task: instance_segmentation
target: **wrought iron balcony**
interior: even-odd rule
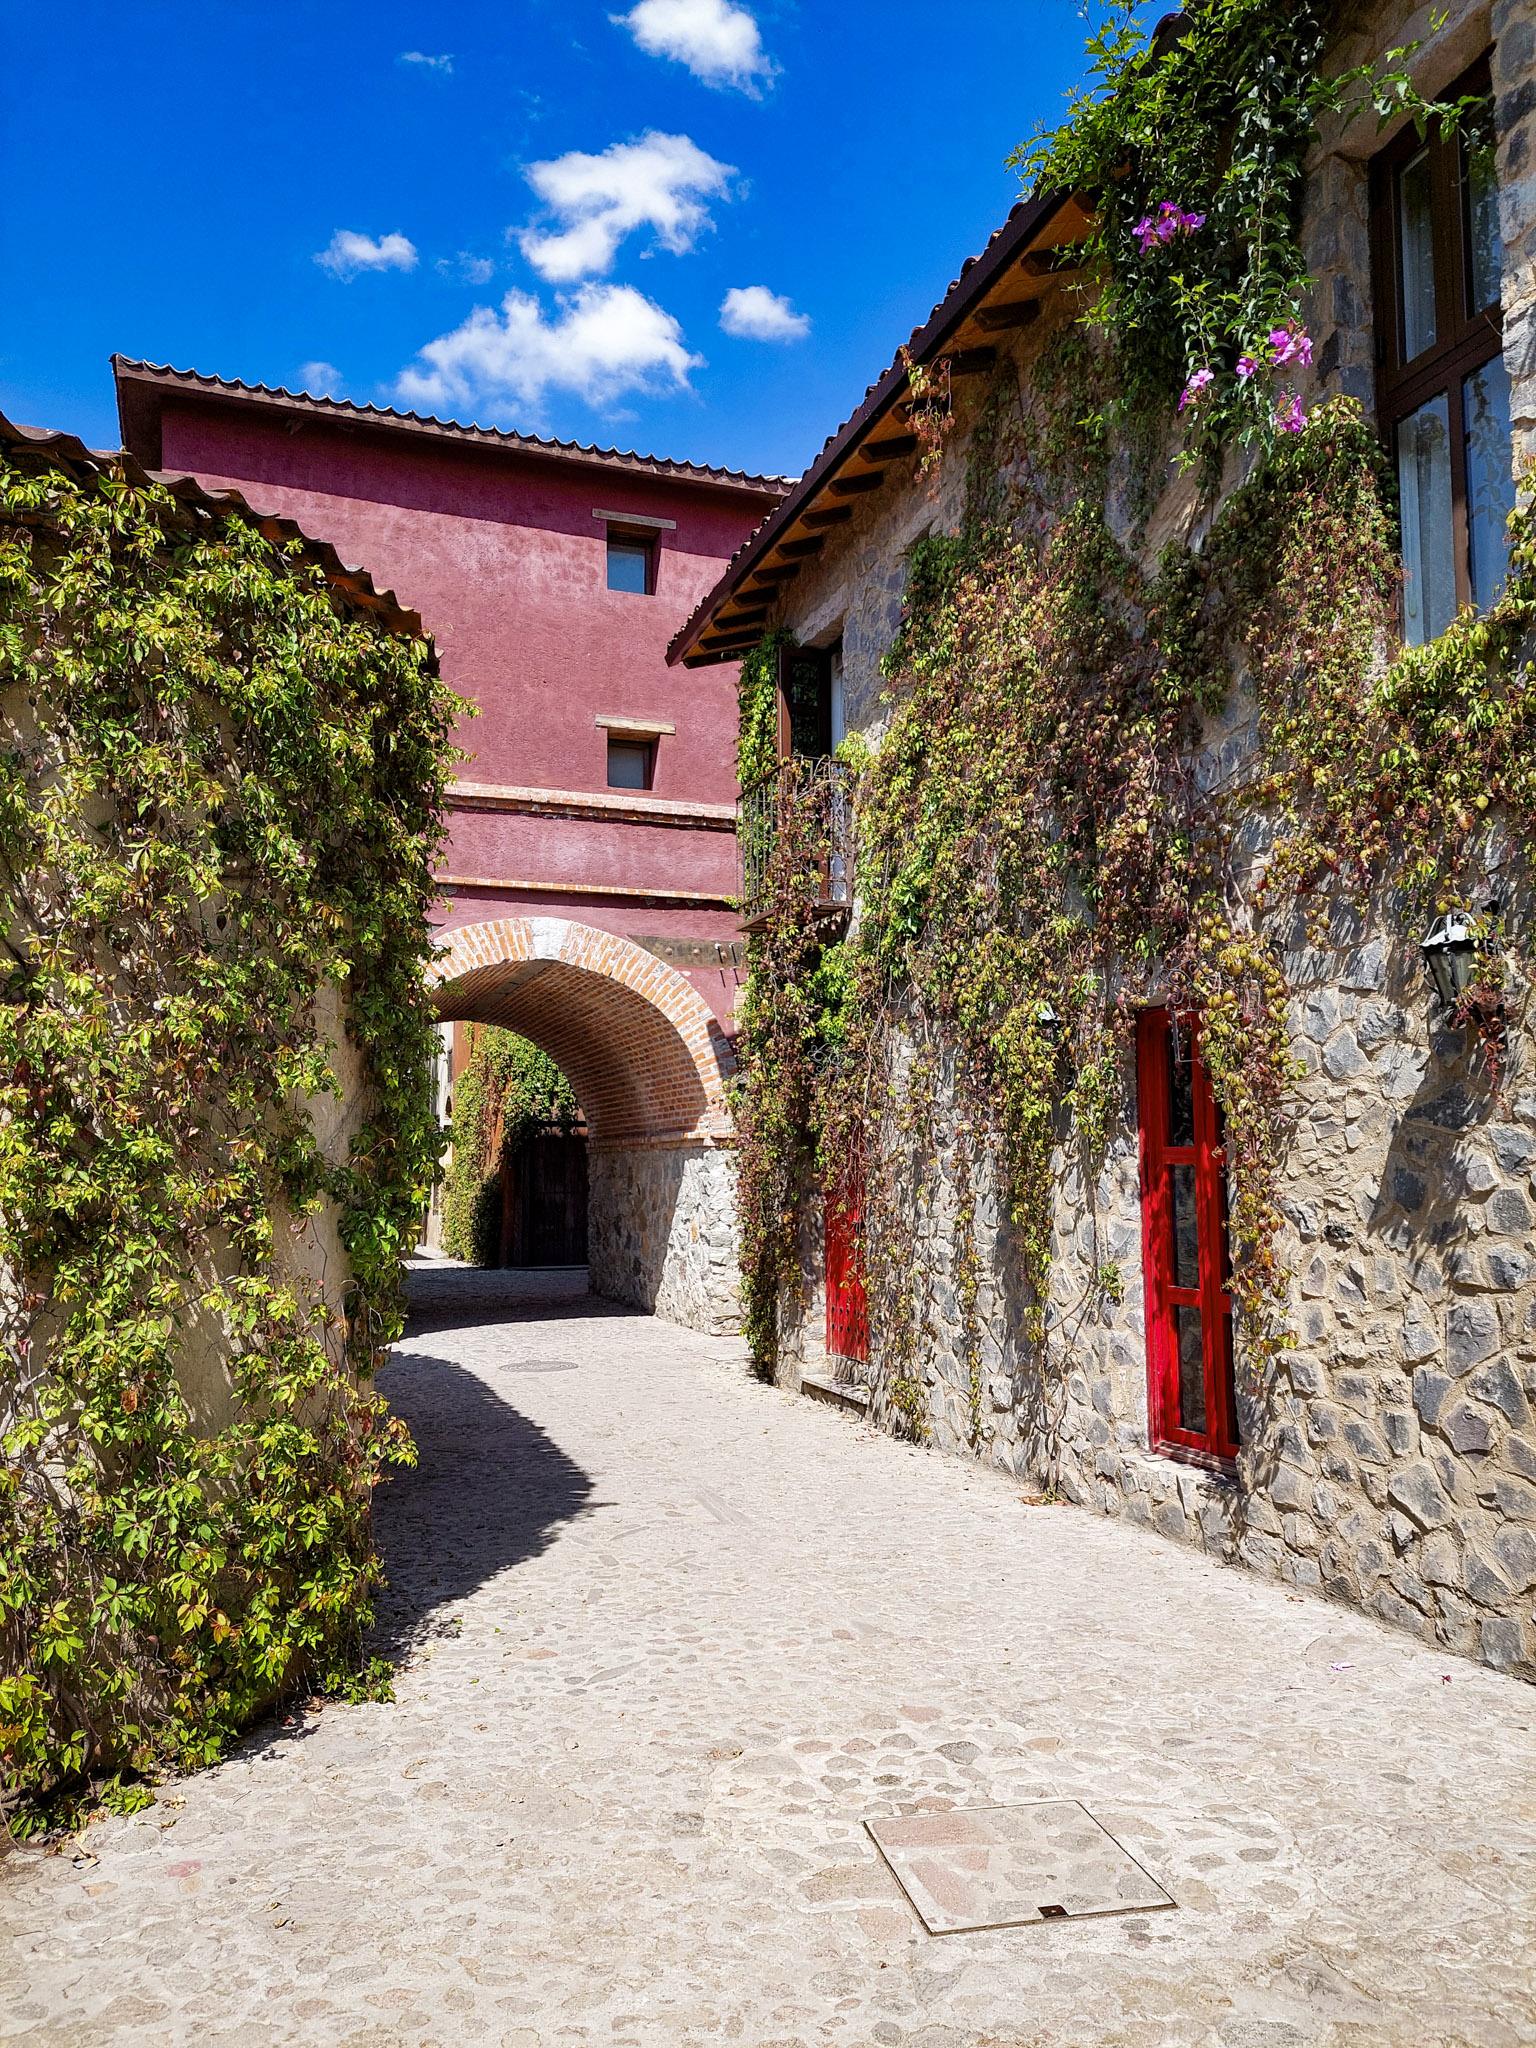
[[[742,919],[747,931],[761,931],[775,915],[799,905],[829,923],[846,921],[852,906],[854,859],[851,772],[833,757],[795,757],[781,761],[774,772],[742,795],[738,824]]]

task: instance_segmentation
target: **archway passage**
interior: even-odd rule
[[[589,1265],[594,1290],[717,1334],[736,1327],[738,1314],[732,1129],[724,1091],[731,1063],[729,1042],[705,1001],[680,973],[625,938],[561,919],[511,917],[458,928],[446,935],[434,967],[437,1009],[444,1022],[464,1020],[505,1026],[542,1047],[570,1078],[590,1132]]]

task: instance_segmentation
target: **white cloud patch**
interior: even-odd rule
[[[439,275],[454,281],[481,287],[495,275],[496,264],[493,259],[462,250],[452,257],[438,259],[434,266]]]
[[[764,50],[754,14],[728,0],[641,0],[629,13],[610,17],[616,24],[628,28],[638,46],[647,53],[681,62],[699,79],[714,87],[734,87],[754,97],[778,72]]]
[[[616,143],[598,154],[577,152],[529,166],[526,177],[555,223],[548,227],[530,226],[516,235],[524,257],[544,278],[560,284],[609,271],[620,244],[635,231],[649,226],[661,246],[672,253],[685,253],[712,223],[705,200],[728,195],[735,168],[716,161],[686,137],[649,131],[633,141]]]
[[[430,54],[419,51],[408,51],[401,54],[398,60],[401,64],[418,68],[440,75],[452,75],[454,58],[452,53]]]
[[[774,293],[762,284],[729,289],[721,305],[719,323],[724,332],[734,337],[773,342],[791,342],[805,338],[811,330],[810,317],[795,310],[788,297]]]
[[[397,395],[409,406],[462,416],[477,406],[538,408],[550,393],[567,392],[591,404],[609,408],[627,392],[667,392],[687,387],[689,374],[703,359],[688,352],[677,320],[632,287],[590,283],[561,298],[552,318],[534,295],[517,290],[507,292],[499,311],[480,306],[457,328],[425,345],[397,382]]]
[[[338,279],[349,280],[360,273],[393,270],[409,272],[415,268],[418,260],[416,248],[402,233],[390,233],[376,239],[352,230],[337,230],[326,249],[317,253],[314,260]]]
[[[341,394],[343,383],[342,372],[334,365],[322,359],[301,363],[296,373],[297,389],[313,397],[322,398],[334,398]]]

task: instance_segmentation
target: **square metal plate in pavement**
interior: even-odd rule
[[[866,1828],[931,1935],[993,1929],[1057,1919],[1100,1916],[1172,1908],[1176,1902],[1078,1801],[1060,1800],[986,1809],[956,1810],[865,1822]]]

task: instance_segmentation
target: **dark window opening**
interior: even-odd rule
[[[654,594],[655,585],[654,562],[654,542],[649,536],[610,529],[607,540],[607,587],[611,590],[634,594]]]
[[[833,650],[824,648],[786,646],[779,651],[779,758],[819,759],[831,755],[833,744]]]
[[[607,744],[607,780],[609,788],[647,791],[652,785],[654,758],[654,742],[609,736]]]
[[[1399,485],[1404,566],[1403,631],[1408,644],[1421,645],[1444,631],[1464,604],[1486,609],[1500,595],[1508,572],[1506,522],[1514,503],[1510,382],[1502,357],[1501,266],[1493,100],[1486,60],[1451,88],[1447,97],[1480,96],[1458,133],[1442,139],[1434,129],[1423,140],[1411,129],[1376,160],[1371,173],[1380,414]]]
[[[1139,1098],[1150,1432],[1154,1447],[1210,1461],[1230,1461],[1239,1445],[1233,1365],[1225,1131],[1200,1051],[1198,1022],[1158,1010],[1142,1013],[1138,1033]]]

